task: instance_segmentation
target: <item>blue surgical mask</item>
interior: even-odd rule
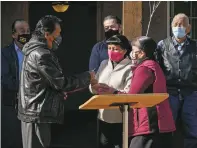
[[[172,31],[174,36],[176,37],[174,38],[182,38],[186,36],[186,31],[185,33],[186,29],[185,27],[172,27]]]

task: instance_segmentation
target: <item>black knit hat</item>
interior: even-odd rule
[[[109,45],[109,44],[120,45],[120,47],[124,50],[131,51],[131,47],[130,43],[127,38],[123,35],[115,35],[111,37],[105,42]]]

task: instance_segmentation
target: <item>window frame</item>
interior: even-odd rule
[[[172,14],[175,15],[174,12],[174,1],[167,1],[167,37],[171,36],[170,35],[171,29],[171,19],[174,17],[171,17],[171,12],[170,14],[171,10],[170,11],[172,5]],[[192,21],[195,20],[197,21],[197,16],[195,17],[191,16],[187,16],[189,17],[190,24],[192,25]],[[190,14],[192,15],[193,14],[192,9],[192,1],[189,2],[191,2],[190,9]],[[196,38],[192,38],[197,41],[197,33],[196,36],[195,34]],[[192,37],[192,34],[191,35]]]

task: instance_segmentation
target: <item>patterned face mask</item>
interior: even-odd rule
[[[23,45],[27,43],[27,41],[28,43],[31,37],[31,35],[29,34],[21,34],[23,35],[18,35],[17,41]]]

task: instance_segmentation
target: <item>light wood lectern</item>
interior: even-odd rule
[[[90,109],[115,109],[120,108],[121,111],[123,116],[123,148],[128,148],[128,111],[130,107],[135,108],[151,107],[160,103],[169,97],[170,96],[166,93],[157,93],[153,94],[121,94],[101,95],[96,95],[91,98],[86,102],[79,107],[79,109],[87,110]]]

